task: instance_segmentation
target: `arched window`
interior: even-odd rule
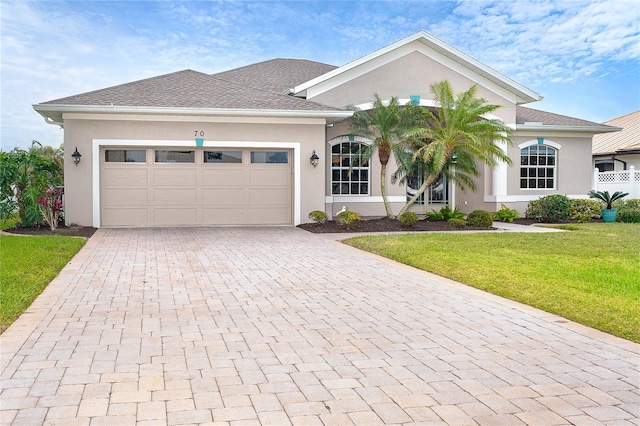
[[[535,144],[521,148],[520,189],[556,189],[557,165],[557,150],[550,145]]]
[[[369,161],[362,159],[361,152],[366,147],[366,143],[348,141],[346,142],[336,143],[332,148],[331,170],[332,176],[331,183],[332,195],[369,195],[370,175]]]

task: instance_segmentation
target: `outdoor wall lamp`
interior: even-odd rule
[[[317,155],[315,150],[314,149],[310,158],[310,164],[313,165],[314,168],[317,167],[317,166],[319,162],[319,158]]]
[[[81,159],[81,155],[82,156],[78,151],[76,146],[74,153],[73,151],[72,155],[74,163],[77,166]]]

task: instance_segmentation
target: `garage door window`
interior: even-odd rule
[[[242,151],[204,151],[204,163],[222,163],[233,164],[242,163]]]
[[[195,151],[188,151],[166,150],[155,150],[155,163],[195,163]]]
[[[288,153],[285,151],[251,151],[251,163],[258,164],[288,164]]]
[[[139,162],[143,163],[146,162],[146,150],[124,150],[121,149],[117,150],[105,150],[105,162]]]

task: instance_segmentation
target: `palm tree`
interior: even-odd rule
[[[370,140],[372,143],[364,148],[360,154],[363,162],[369,160],[372,156],[374,151],[377,150],[381,168],[381,192],[387,217],[393,218],[394,216],[387,198],[386,178],[387,166],[391,155],[402,143],[408,130],[417,124],[417,108],[411,105],[405,106],[400,105],[397,97],[392,97],[388,103],[381,100],[379,96],[375,93],[372,110],[367,111],[358,109],[350,119],[350,130],[352,134]]]
[[[420,196],[441,174],[457,183],[463,189],[476,189],[475,178],[479,176],[477,160],[495,168],[499,160],[511,165],[511,160],[495,142],[513,143],[508,135],[513,131],[499,120],[482,118],[498,109],[499,105],[488,104],[485,99],[476,97],[477,84],[465,91],[455,95],[447,79],[430,85],[435,101],[439,106],[435,113],[427,109],[423,109],[423,126],[408,131],[405,137],[417,145],[411,161],[422,165],[423,183],[416,193],[401,210],[400,214],[408,210]],[[412,170],[418,169],[414,163]]]

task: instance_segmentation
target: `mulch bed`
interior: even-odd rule
[[[50,235],[69,236],[89,238],[97,231],[97,228],[80,226],[59,226],[54,232],[47,226],[36,226],[34,227],[21,227],[6,229],[3,231],[11,234],[24,235],[37,236]]]
[[[349,230],[339,225],[334,221],[328,221],[324,224],[318,223],[306,223],[297,226],[300,228],[313,233],[349,233],[372,232],[404,232],[408,231],[415,232],[434,232],[476,230],[492,230],[496,228],[486,228],[467,226],[461,229],[453,228],[447,225],[446,221],[433,221],[419,220],[416,224],[409,228],[403,227],[401,223],[397,220],[384,217],[383,218],[365,219],[361,220],[355,229]]]

